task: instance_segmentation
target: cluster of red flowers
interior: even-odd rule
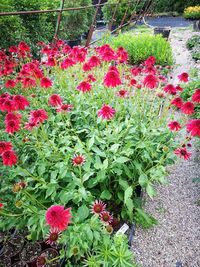
[[[13,149],[12,144],[9,142],[4,141],[0,141],[0,154],[2,158],[3,162],[4,165],[9,166],[15,165],[17,161],[17,157],[15,153],[12,149]]]

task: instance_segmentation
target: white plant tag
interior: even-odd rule
[[[129,227],[125,222],[120,229],[116,232],[116,236],[118,234],[125,234],[125,233],[129,228]]]

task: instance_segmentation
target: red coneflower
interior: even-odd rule
[[[45,267],[48,261],[47,260],[46,255],[47,254],[43,253],[37,258],[36,262],[36,266],[39,267]]]
[[[12,150],[12,144],[9,142],[4,141],[0,141],[0,156],[3,152],[7,151]]]
[[[16,81],[12,80],[7,80],[5,83],[5,87],[8,88],[14,88],[16,85],[17,84]]]
[[[4,111],[11,112],[16,110],[16,107],[14,102],[12,102],[14,101],[10,99],[6,99],[5,102],[4,100],[1,106],[1,110]]]
[[[154,56],[151,56],[147,58],[144,63],[145,65],[146,66],[150,66],[155,64],[156,60]]]
[[[75,155],[72,160],[72,164],[75,166],[79,166],[83,165],[85,161],[85,157],[82,155]]]
[[[173,130],[178,131],[181,129],[181,125],[176,121],[173,121],[168,124],[169,129],[173,131]]]
[[[127,90],[123,89],[119,90],[116,94],[118,96],[122,98],[124,98],[128,96],[129,94],[129,92]]]
[[[185,149],[187,148],[177,148],[174,152],[175,154],[181,158],[185,158],[183,159],[188,160],[191,156],[192,153],[189,152]]]
[[[74,60],[69,58],[65,58],[67,59],[63,59],[65,60],[62,62],[60,67],[62,68],[60,69],[67,69],[72,66],[76,64]]]
[[[169,84],[165,86],[164,89],[165,92],[173,95],[176,95],[176,89],[174,85],[170,84]]]
[[[116,112],[117,111],[110,106],[105,104],[104,104],[100,110],[98,112],[98,116],[102,118],[103,119],[109,120],[113,117]]]
[[[73,105],[69,104],[62,104],[59,109],[55,110],[58,112],[70,112],[73,107]]]
[[[92,68],[89,63],[85,62],[87,63],[84,63],[82,68],[84,72],[85,71],[86,72],[91,70]]]
[[[68,226],[69,222],[70,224],[71,215],[70,210],[71,212],[71,208],[64,209],[64,206],[56,205],[49,207],[48,209],[45,216],[47,224],[48,224],[52,227],[50,228],[56,228],[61,231],[65,230]]]
[[[107,211],[103,211],[100,215],[101,221],[106,224],[110,224],[112,222],[113,218],[113,216]]]
[[[198,136],[200,139],[200,119],[194,119],[196,120],[192,120],[188,122],[187,127],[187,131],[190,132],[191,135],[194,136]]]
[[[20,50],[23,52],[30,52],[30,47],[23,41],[19,43],[18,48]]]
[[[178,84],[175,88],[177,89],[175,90],[182,92],[183,90],[184,89],[180,86]]]
[[[171,102],[171,104],[177,107],[177,108],[181,108],[183,104],[183,102],[182,98],[178,97],[176,98],[174,98]]]
[[[2,203],[0,203],[0,209],[3,208],[4,204]]]
[[[158,79],[156,78],[157,77],[151,74],[150,74],[148,75],[144,78],[143,82],[145,86],[151,89],[156,88],[158,85]]]
[[[28,106],[31,104],[29,102],[24,96],[20,95],[16,95],[13,97],[13,101],[15,105],[17,111],[18,110],[23,110]]]
[[[138,82],[134,79],[131,79],[130,82],[130,86],[135,86],[137,83]]]
[[[17,157],[15,153],[11,150],[8,150],[6,151],[1,154],[3,162],[4,165],[9,166],[15,165],[17,162]]]
[[[89,74],[87,77],[87,81],[90,82],[95,82],[96,80],[96,79],[93,74]]]
[[[14,132],[18,132],[20,128],[20,124],[19,126],[20,122],[17,120],[10,120],[6,122],[6,126],[5,131],[6,132],[9,134],[13,134]]]
[[[194,94],[192,96],[192,101],[196,103],[200,103],[200,89],[196,89]]]
[[[142,69],[137,67],[131,69],[131,73],[135,76],[137,76],[141,73]]]
[[[182,74],[178,75],[179,80],[183,82],[188,82],[189,75],[187,74],[189,73],[183,72]]]
[[[190,115],[194,113],[194,104],[191,102],[190,101],[183,103],[183,104],[181,108],[182,112],[185,114]]]
[[[55,228],[51,228],[47,237],[47,239],[46,243],[51,245],[55,245],[58,241],[61,236],[61,231],[59,229]]]
[[[46,64],[46,66],[52,67],[56,65],[55,59],[54,58],[50,56],[51,57],[48,57]]]
[[[40,122],[41,123],[49,118],[48,117],[48,116],[46,111],[42,109],[38,109],[40,110],[32,110],[30,113],[30,114],[29,118],[30,122],[34,122],[36,123]]]
[[[57,94],[54,94],[50,96],[48,101],[49,105],[54,106],[60,106],[62,103],[62,97],[61,96]]]
[[[26,88],[35,87],[36,85],[36,81],[33,79],[26,77],[22,79],[22,88]]]
[[[91,85],[90,83],[86,81],[82,81],[77,87],[77,90],[84,92],[88,92],[91,91],[92,86]]]
[[[53,83],[52,82],[49,78],[45,77],[43,77],[40,81],[40,86],[43,88],[47,88],[51,87]]]
[[[98,215],[102,213],[105,209],[106,208],[106,204],[104,202],[96,200],[92,205],[91,213],[92,212],[94,214],[98,214]]]
[[[38,127],[39,125],[39,123],[37,122],[30,122],[26,123],[24,128],[29,131],[32,131],[34,127]]]
[[[92,67],[96,67],[100,65],[101,65],[101,63],[100,59],[96,56],[92,56],[88,61],[89,65]]]
[[[113,87],[113,88],[121,84],[122,84],[121,80],[118,73],[117,72],[112,70],[113,71],[108,71],[104,78],[103,84],[107,87]]]

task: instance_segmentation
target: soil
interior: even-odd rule
[[[58,256],[58,252],[55,250],[51,248],[50,248],[48,249],[47,249],[43,252],[46,256],[48,260],[51,260],[57,257]],[[58,262],[59,264],[59,259],[56,260],[46,264],[45,267],[57,267]]]
[[[41,254],[41,247],[39,243],[27,243],[24,247],[21,253],[20,252],[20,257],[22,261],[29,263],[27,262],[32,262],[36,260],[38,256],[42,255]]]
[[[11,265],[11,259],[9,257],[1,256],[0,257],[0,267],[10,267]]]

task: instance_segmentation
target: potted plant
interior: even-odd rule
[[[60,34],[59,37],[68,41],[66,42],[72,47],[81,43],[81,36],[88,31],[92,22],[92,20],[94,9],[92,8],[88,8],[90,9],[75,10],[73,11],[63,12],[63,16],[60,30]],[[70,0],[66,2],[65,8],[69,8],[92,5],[92,0],[78,0],[76,1]]]

